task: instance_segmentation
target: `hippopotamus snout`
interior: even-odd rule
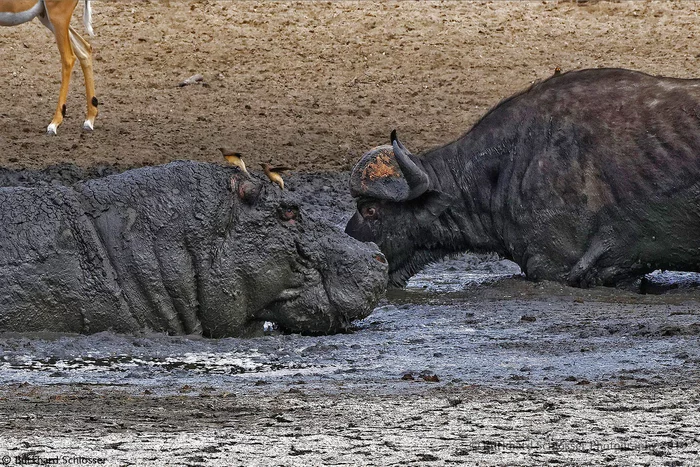
[[[332,303],[338,310],[340,314],[346,318],[348,323],[352,320],[364,318],[370,314],[377,302],[383,295],[386,289],[388,278],[388,263],[376,244],[357,242],[348,238],[348,244],[339,250],[329,245],[328,266],[332,273],[324,276],[324,282]],[[348,250],[353,254],[347,254]]]
[[[388,280],[388,263],[379,249],[374,243],[364,243],[333,230],[333,233],[312,239],[307,238],[297,244],[297,252],[303,260],[321,275],[307,274],[311,283],[303,288],[300,296],[276,310],[274,318],[279,326],[287,332],[298,332],[311,335],[336,333],[345,331],[349,328],[351,321],[364,318],[370,314],[385,292]]]

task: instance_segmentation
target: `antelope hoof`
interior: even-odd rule
[[[89,120],[85,120],[85,121],[83,124],[83,130],[92,132],[94,129],[94,123]]]
[[[58,125],[53,123],[52,123],[47,127],[46,134],[46,135],[50,136],[54,136],[57,135],[57,129]]]

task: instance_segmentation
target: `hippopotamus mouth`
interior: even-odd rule
[[[274,300],[267,304],[254,319],[259,322],[273,322],[281,333],[299,333],[307,335],[322,335],[348,331],[351,320],[331,302],[321,280],[311,283],[307,283],[302,286],[284,289]]]
[[[308,257],[297,258],[295,270],[295,283],[283,289],[257,313],[254,313],[254,319],[260,322],[270,321],[276,324],[279,331],[286,333],[300,333],[306,335],[324,335],[351,331],[351,321],[364,318],[370,314],[377,299],[383,292],[386,283],[375,279],[378,274],[385,275],[388,267],[382,254],[374,247],[362,246],[374,264],[368,269],[362,269],[361,265],[367,267],[367,262],[354,260],[337,256],[325,262],[320,269],[307,261]],[[357,271],[357,276],[353,278],[347,275],[350,270]]]
[[[274,320],[281,315],[284,307],[294,307],[295,302],[299,300],[307,286],[293,287],[285,289],[271,302],[263,308],[263,313],[272,321],[279,325],[281,325]]]

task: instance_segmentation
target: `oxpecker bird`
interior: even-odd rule
[[[244,161],[243,161],[240,153],[231,150],[227,148],[219,148],[224,158],[231,164],[239,168],[243,172],[250,178],[251,177],[249,173],[246,168]]]
[[[288,167],[272,167],[267,163],[262,163],[261,165],[265,173],[272,183],[276,183],[284,191],[284,182],[280,174],[288,170],[293,170]]]

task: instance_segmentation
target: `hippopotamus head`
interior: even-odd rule
[[[215,254],[208,282],[212,293],[208,294],[207,315],[200,317],[204,334],[213,336],[232,335],[231,329],[261,329],[264,321],[273,321],[284,331],[316,335],[346,331],[352,320],[368,316],[384,292],[387,282],[388,263],[376,245],[355,240],[337,228],[317,219],[307,212],[300,196],[271,184],[256,181],[246,174],[238,173],[231,181],[231,193],[234,203],[231,224],[222,243]],[[212,299],[227,305],[223,308],[211,303]]]

